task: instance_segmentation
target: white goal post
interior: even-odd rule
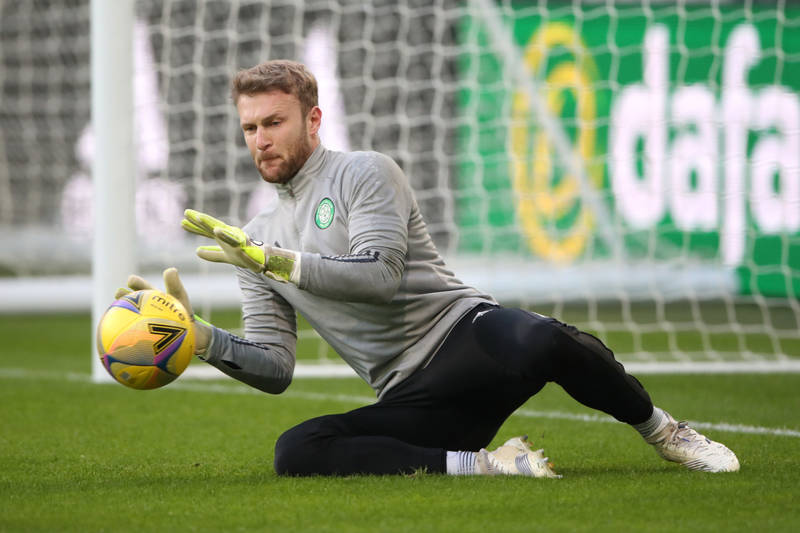
[[[108,306],[110,298],[129,274],[137,271],[136,250],[135,182],[134,119],[135,114],[133,90],[134,58],[133,48],[134,0],[118,0],[114,2],[103,0],[91,0],[91,113],[95,144],[95,155],[92,168],[92,180],[94,195],[94,206],[92,262],[92,319],[91,342],[92,378],[96,381],[113,381],[94,352],[95,335],[94,330]]]
[[[119,0],[40,1],[0,5],[0,313],[91,311],[94,325],[129,272],[137,271],[159,283],[163,267],[178,266],[199,313],[238,306],[238,292],[231,269],[202,263],[193,256],[198,240],[179,229],[183,209],[190,206],[240,225],[277,197],[252,168],[228,94],[231,75],[266,58],[294,58],[312,66],[319,80],[324,143],[332,149],[378,150],[392,156],[406,171],[433,238],[457,276],[507,303],[554,315],[599,335],[629,367],[644,371],[800,371],[800,3],[549,0],[532,4],[507,0],[380,0],[365,3],[346,0]],[[301,375],[342,373],[337,356],[315,334],[304,331],[300,340]],[[39,138],[49,143],[45,154],[31,148]],[[105,378],[93,354],[93,376]]]

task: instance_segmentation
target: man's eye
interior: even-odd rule
[[[279,126],[281,123],[281,121],[279,121],[275,120],[277,121],[272,121],[271,124],[273,126]]]

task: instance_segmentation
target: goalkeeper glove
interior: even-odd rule
[[[273,279],[283,282],[289,281],[297,285],[300,280],[301,256],[299,252],[270,246],[249,237],[242,229],[227,224],[206,214],[188,208],[181,223],[184,230],[215,240],[218,246],[202,246],[197,249],[197,255],[204,260],[226,263],[245,268],[257,273],[261,273]]]
[[[186,291],[180,279],[176,268],[168,268],[163,272],[163,276],[166,292],[180,301],[192,319],[195,336],[195,354],[202,357],[207,350],[211,340],[212,328],[210,324],[198,316],[194,314]],[[118,299],[125,295],[134,291],[155,289],[152,285],[142,278],[136,275],[132,275],[127,279],[127,288],[120,288],[116,291],[115,298]]]

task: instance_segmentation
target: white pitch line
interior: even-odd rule
[[[725,423],[714,423],[690,420],[686,422],[695,429],[712,430],[717,431],[750,434],[764,434],[800,438],[800,431],[786,428],[769,428],[757,426]],[[535,418],[570,420],[595,423],[619,423],[616,419],[604,414],[584,414],[555,411],[540,411],[524,409],[519,409],[513,415]]]
[[[697,429],[746,434],[781,436],[800,438],[800,430],[725,423],[716,423],[697,421],[688,421],[691,426]],[[90,374],[74,373],[60,373],[49,371],[38,371],[19,368],[0,368],[0,379],[33,380],[37,379],[92,383]],[[164,391],[176,390],[217,394],[250,395],[262,395],[266,393],[243,385],[194,382],[176,382],[169,385]],[[594,423],[620,423],[610,416],[603,414],[586,414],[557,411],[543,411],[527,409],[518,409],[512,416],[531,418],[566,420]],[[296,391],[290,390],[275,398],[285,398],[358,404],[371,404],[375,402],[375,397],[343,394],[336,394]]]
[[[800,431],[786,428],[769,428],[758,426],[743,425],[724,423],[710,423],[694,421],[688,421],[689,424],[696,428],[707,430],[708,429],[716,431],[750,434],[765,434],[779,436],[784,436],[800,438]]]
[[[192,383],[188,382],[180,383],[176,382],[169,385],[169,389],[222,394],[253,395],[265,395],[265,393],[253,388],[242,385],[235,384],[231,385],[204,383]],[[288,398],[319,401],[332,401],[344,403],[367,404],[375,403],[376,397],[340,394],[318,393],[313,392],[295,391],[291,389],[279,395],[271,395],[276,398]]]

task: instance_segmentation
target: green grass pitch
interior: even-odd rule
[[[231,380],[204,382],[182,379],[157,391],[133,391],[116,384],[98,385],[89,382],[89,320],[87,316],[4,316],[0,321],[0,531],[216,531],[413,532],[622,531],[799,531],[800,523],[800,374],[669,376],[640,376],[656,403],[682,418],[730,427],[702,431],[736,450],[743,467],[737,474],[697,474],[660,460],[632,429],[593,414],[551,384],[507,421],[493,444],[524,432],[551,457],[563,479],[469,478],[424,474],[413,476],[358,476],[343,478],[278,478],[272,467],[274,441],[282,431],[309,417],[356,408],[373,394],[364,384],[354,379],[297,379],[283,396],[259,394]],[[235,327],[230,316],[213,317],[221,326]]]

